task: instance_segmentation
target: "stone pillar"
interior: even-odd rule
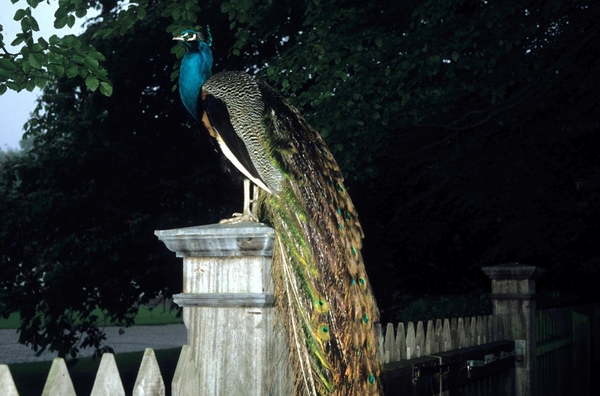
[[[233,225],[220,224],[171,230],[155,231],[158,238],[179,257],[183,258],[183,293],[172,296],[174,302],[183,307],[184,322],[188,331],[188,346],[182,352],[173,384],[173,394],[215,395],[283,395],[292,394],[288,363],[288,346],[280,321],[275,320],[274,303],[274,290],[271,270],[274,235],[270,227],[257,223],[241,223]]]
[[[538,267],[512,263],[494,266],[482,267],[483,272],[492,280],[492,292],[491,297],[493,305],[493,315],[505,325],[505,338],[515,340],[516,361],[515,368],[516,396],[536,396],[536,381],[535,377],[536,367],[536,304],[535,300],[536,282],[544,271]]]

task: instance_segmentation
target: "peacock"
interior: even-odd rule
[[[179,89],[182,102],[191,115],[205,127],[234,166],[264,192],[250,200],[248,184],[246,185],[244,211],[239,218],[256,220],[258,215],[276,230],[273,269],[277,313],[283,321],[289,340],[295,395],[358,395],[383,394],[379,379],[381,367],[374,323],[379,320],[379,311],[366,273],[361,251],[363,232],[353,204],[345,188],[339,166],[322,138],[288,102],[266,83],[243,72],[223,72],[212,75],[211,37],[208,28],[206,34],[193,30],[185,30],[175,38],[187,48],[180,67]],[[252,202],[260,208],[260,213],[250,208]]]

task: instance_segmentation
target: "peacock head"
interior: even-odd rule
[[[180,36],[176,36],[172,39],[181,41],[187,47],[191,47],[195,43],[199,43],[204,42],[210,47],[212,43],[212,38],[209,27],[207,25],[206,30],[206,38],[201,32],[190,29],[187,29],[182,31]]]

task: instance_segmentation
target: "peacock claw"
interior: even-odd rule
[[[242,213],[234,213],[231,218],[223,219],[219,221],[219,224],[237,224],[243,222],[259,222],[257,213],[258,211],[258,194],[259,194],[257,186],[253,186],[253,195],[251,199],[250,194],[250,179],[244,179],[244,205]]]
[[[258,219],[255,217],[250,213],[233,213],[231,218],[223,219],[219,221],[219,224],[235,224],[243,222],[258,222]]]

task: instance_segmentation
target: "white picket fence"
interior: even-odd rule
[[[384,334],[381,324],[376,324],[381,356],[384,363],[394,362],[493,342],[504,338],[503,325],[491,316],[429,320],[426,325],[421,321],[414,323],[387,324]],[[153,349],[146,348],[132,393],[135,396],[165,396],[165,386]],[[113,354],[105,353],[102,357],[90,396],[115,396],[126,395]],[[195,363],[188,345],[183,345],[172,383],[172,395],[183,395],[192,394],[201,386]],[[65,361],[61,358],[55,358],[53,362],[41,396],[72,396],[76,395]],[[8,367],[4,363],[0,368],[0,396],[17,396],[18,392]]]
[[[148,347],[145,351],[133,390],[133,396],[165,396],[165,388],[162,376],[153,350]],[[102,357],[90,396],[124,396],[125,392],[113,354],[105,353]],[[72,396],[76,395],[65,361],[61,358],[54,358],[52,365],[41,396]],[[19,396],[18,392],[8,366],[3,363],[0,367],[0,395],[7,396]],[[173,381],[174,385],[178,379],[174,377]]]
[[[493,315],[476,317],[428,320],[426,330],[422,321],[417,322],[416,329],[414,322],[409,322],[407,326],[403,323],[399,323],[395,331],[392,323],[387,324],[384,335],[382,327],[379,323],[376,329],[378,334],[379,346],[382,362],[387,363],[416,358],[433,354],[480,345],[504,339],[504,326]]]

